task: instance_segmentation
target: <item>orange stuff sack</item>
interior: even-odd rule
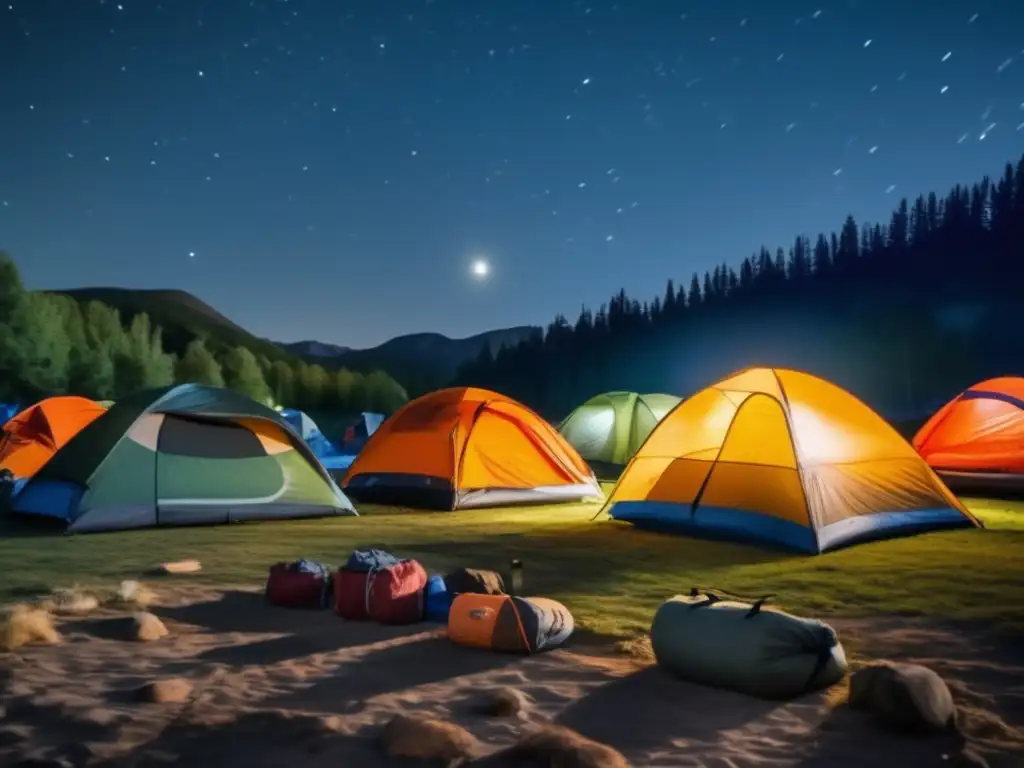
[[[565,606],[555,601],[544,598],[525,598],[502,595],[466,593],[457,596],[452,603],[448,621],[448,638],[456,644],[510,653],[532,653],[557,648],[568,639],[574,628],[573,617]]]

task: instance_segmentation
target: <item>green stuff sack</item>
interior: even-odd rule
[[[658,664],[672,673],[689,681],[768,699],[787,699],[832,685],[841,680],[848,669],[844,651],[834,630],[823,622],[798,617],[775,609],[763,607],[765,598],[753,604],[723,600],[712,594],[673,597],[660,606],[652,620],[651,641]]]

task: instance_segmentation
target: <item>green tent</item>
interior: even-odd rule
[[[263,519],[356,514],[353,507],[305,443],[279,413],[230,390],[188,384],[144,392],[121,399],[76,435],[35,474],[13,500],[13,512],[54,517],[75,532],[125,529],[165,525],[211,524]]]
[[[564,420],[559,428],[560,432],[590,465],[598,476],[615,476],[626,465],[658,423],[680,402],[681,398],[664,394],[639,394],[631,392],[608,392],[593,397],[578,407]]]

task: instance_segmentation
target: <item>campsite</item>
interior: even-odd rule
[[[1,9],[0,46],[13,77],[0,94],[0,743],[0,768],[1019,768],[1024,764],[1024,113],[1019,1],[915,8],[875,3],[474,2],[458,0],[45,3],[11,0]]]
[[[389,765],[417,757],[429,764],[644,765],[860,765],[881,753],[910,763],[1011,765],[1024,746],[1014,689],[1024,684],[1024,665],[1017,649],[1024,598],[1024,502],[954,496],[907,440],[855,398],[816,376],[782,369],[750,368],[683,399],[616,392],[590,399],[555,427],[510,398],[482,389],[450,388],[416,398],[388,418],[361,415],[332,442],[303,411],[270,408],[229,390],[190,384],[146,391],[104,404],[76,396],[48,398],[9,419],[0,448],[7,498],[0,561],[9,564],[0,597],[8,602],[2,754],[81,765],[155,764],[165,758],[203,766],[242,757],[247,765],[278,765],[300,751],[313,764]],[[999,493],[1014,466],[1000,450],[1024,416],[1013,395],[1019,379],[980,383],[952,400],[914,438],[941,470],[973,474],[974,488],[995,474]],[[892,702],[870,718],[857,676],[872,673],[875,658],[938,676],[939,693],[908,684],[910,721],[886,722]],[[728,609],[798,624],[762,630],[768,642],[796,641],[791,672],[751,650],[764,672],[744,671],[738,629],[715,630],[712,615],[729,624]],[[940,704],[948,686],[955,704],[955,728]],[[950,459],[939,447],[965,444],[973,446]]]

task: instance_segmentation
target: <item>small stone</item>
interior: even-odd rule
[[[512,760],[528,760],[537,765],[556,766],[560,768],[630,768],[627,760],[619,751],[609,746],[587,738],[572,730],[561,726],[546,726],[529,733],[505,753]]]
[[[503,687],[486,692],[480,709],[483,714],[494,717],[510,717],[518,715],[528,708],[530,701],[526,694],[512,687]]]
[[[469,760],[478,749],[479,744],[475,737],[463,728],[452,723],[434,719],[398,714],[385,725],[380,737],[380,744],[389,757],[437,761],[447,765],[459,760]]]
[[[164,563],[157,567],[157,572],[165,574],[185,574],[198,572],[202,569],[200,561],[193,559],[183,560]]]
[[[190,682],[182,678],[170,678],[151,682],[138,689],[137,693],[140,700],[153,703],[180,703],[188,700],[191,695],[193,688]]]
[[[169,633],[166,627],[158,617],[148,612],[140,612],[133,616],[133,639],[143,642],[148,642],[157,640],[167,636]]]

